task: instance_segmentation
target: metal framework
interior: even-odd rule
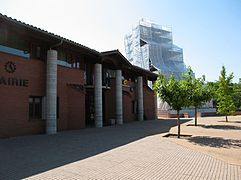
[[[187,69],[183,61],[183,50],[177,46],[173,44],[172,33],[171,28],[165,27],[154,23],[144,19],[141,19],[137,25],[132,28],[132,32],[125,36],[125,48],[127,59],[133,64],[149,70],[157,70],[166,76],[174,75],[175,77],[179,79],[181,75]]]

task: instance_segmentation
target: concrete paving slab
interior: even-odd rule
[[[198,121],[199,124],[203,124],[200,126],[188,126],[188,124],[194,124],[194,120],[190,121],[181,125],[181,133],[186,134],[190,134],[193,136],[190,138],[183,138],[179,139],[175,138],[169,138],[171,141],[197,151],[205,153],[211,155],[216,158],[220,159],[229,163],[234,164],[241,165],[241,116],[229,116],[229,122],[225,122],[225,117],[222,116],[218,117],[207,117],[199,118]],[[170,133],[177,133],[177,127],[173,127],[170,129]]]
[[[208,154],[175,142],[170,138],[162,138],[163,133],[167,133],[176,123],[176,119],[172,120],[159,120],[129,123],[122,126],[108,127],[101,129],[88,129],[76,131],[60,133],[56,135],[44,135],[20,137],[7,139],[0,139],[0,153],[1,157],[0,168],[0,179],[66,179],[149,179],[241,179],[241,169],[240,165],[232,164]]]

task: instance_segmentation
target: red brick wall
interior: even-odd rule
[[[131,93],[130,88],[130,87],[134,87],[135,85],[135,83],[129,81],[127,86],[122,86],[123,92],[122,90],[123,94],[123,118],[124,122],[135,121],[136,119],[136,115],[137,114],[133,113],[132,101],[135,101],[136,97],[135,89],[136,91],[135,87]]]
[[[132,86],[135,84],[132,82],[128,82],[130,83],[126,86],[123,85],[122,88],[123,97],[122,95],[123,105],[123,121],[126,122],[133,121],[136,119],[136,115],[133,113],[132,112],[132,101],[136,100],[135,99],[135,91],[131,92],[130,90],[130,86]],[[110,80],[110,89],[108,90],[104,90],[105,96],[105,118],[104,122],[105,122],[108,124],[110,124],[110,119],[114,119],[116,118],[115,115],[116,110],[115,109],[115,80],[114,78]]]
[[[5,53],[0,53],[0,76],[9,77],[14,77],[20,79],[25,79],[29,81],[29,87],[25,87],[0,85],[0,137],[39,133],[45,133],[45,120],[29,120],[29,104],[28,102],[29,96],[45,96],[45,87],[46,71],[45,62],[40,60],[28,59]],[[70,68],[59,66],[57,72],[58,74],[57,83],[58,81],[57,94],[59,98],[59,117],[57,123],[58,131],[85,128],[85,94],[84,90],[79,90],[67,85],[68,84],[84,85],[84,74],[83,70]],[[130,86],[134,86],[134,82],[129,82],[128,86],[123,86],[123,116],[124,122],[136,120],[136,115],[132,111],[132,101],[136,100],[136,89],[131,93]],[[111,90],[104,90],[105,98],[105,121],[107,124],[110,118],[115,118],[115,79],[112,79],[110,84],[111,86]],[[146,119],[155,119],[154,100],[154,94],[152,90],[146,86],[144,86],[144,112]],[[9,73],[5,71],[4,66],[9,61],[15,62],[17,70],[13,73]]]
[[[83,70],[78,69],[74,69],[61,66],[58,66],[58,77],[57,81],[58,83],[57,92],[59,99],[59,117],[57,127],[58,125],[58,131],[64,130],[77,129],[84,128],[85,126],[85,92],[77,89],[71,86],[66,85],[71,84],[84,85],[84,74]]]
[[[115,119],[115,79],[113,78],[111,79],[110,80],[110,89],[103,90],[105,101],[105,105],[104,103],[105,109],[104,107],[105,111],[105,117],[103,118],[104,124],[110,124],[110,119]]]
[[[29,114],[28,110],[29,106],[28,101],[29,96],[45,96],[45,64],[43,61],[37,60],[28,59],[0,52],[0,77],[3,76],[7,78],[12,77],[29,80],[29,87],[9,86],[0,84],[0,136],[13,136],[27,134],[39,133],[44,132],[44,126],[45,122],[41,120],[29,120]],[[16,71],[13,73],[9,73],[5,71],[4,66],[8,61],[13,61],[16,65]]]
[[[143,88],[144,104],[144,115],[145,119],[150,120],[156,119],[155,116],[155,96],[153,91],[146,85],[145,84]]]
[[[45,121],[40,119],[30,120],[29,117],[29,104],[28,102],[29,96],[45,96],[46,76],[46,71],[45,62],[40,60],[28,59],[5,53],[0,53],[0,77],[2,76],[6,78],[12,77],[29,80],[29,87],[10,86],[4,85],[0,85],[0,133],[0,137],[4,137],[28,134],[41,133],[45,133]],[[67,68],[66,67],[58,66],[58,86],[59,108],[59,118],[57,122],[58,131],[70,129],[79,129],[85,127],[85,95],[84,91],[79,91],[72,87],[67,85],[67,83],[81,84],[84,85],[83,70]],[[9,61],[16,63],[16,71],[13,73],[9,73],[5,71],[4,66]]]

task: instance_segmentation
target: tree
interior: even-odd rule
[[[233,98],[234,103],[237,108],[237,110],[241,110],[241,78],[239,82],[240,83],[235,83],[233,87],[234,91]]]
[[[161,99],[169,104],[173,109],[177,111],[177,118],[178,134],[178,138],[180,138],[180,110],[187,105],[187,91],[184,82],[183,84],[181,79],[181,81],[176,80],[173,75],[169,77],[171,78],[167,78],[162,75],[159,74],[159,76],[155,83],[153,87],[153,89]]]
[[[217,89],[216,93],[217,105],[217,113],[220,114],[224,114],[226,118],[226,122],[228,122],[228,118],[227,116],[232,114],[235,112],[236,108],[233,101],[233,84],[232,86],[233,73],[231,73],[228,77],[226,74],[226,70],[224,66],[222,66],[222,69],[220,74],[219,79],[217,82]]]
[[[204,79],[200,78],[196,79],[194,79],[194,89],[192,97],[191,102],[195,109],[195,126],[197,126],[197,108],[201,107],[203,105],[207,102],[211,100],[211,94],[209,89],[207,85],[204,84]]]
[[[197,126],[197,109],[207,102],[211,100],[211,93],[209,87],[210,86],[205,85],[205,78],[204,74],[201,78],[197,78],[197,79],[193,76],[193,72],[191,68],[192,67],[189,67],[186,72],[183,76],[183,83],[187,84],[185,86],[187,89],[188,87],[188,92],[189,106],[193,106],[195,110],[195,126]]]

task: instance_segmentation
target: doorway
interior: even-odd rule
[[[86,127],[95,126],[94,115],[94,92],[92,91],[88,91],[86,92],[85,103],[85,117]]]

